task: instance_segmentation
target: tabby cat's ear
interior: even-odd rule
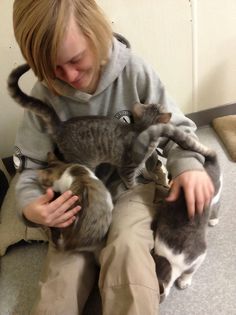
[[[132,113],[135,119],[136,118],[141,118],[143,115],[145,106],[144,108],[144,104],[138,103],[138,102],[134,104],[132,109]]]
[[[170,121],[172,114],[170,113],[161,113],[157,116],[156,121],[156,123],[168,123]]]

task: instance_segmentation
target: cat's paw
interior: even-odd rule
[[[151,141],[153,142],[150,142],[148,151],[151,152],[152,152],[156,149],[157,145],[157,142],[155,141]]]
[[[216,226],[219,222],[219,218],[212,218],[214,219],[209,219],[208,224],[208,225],[212,227]]]
[[[192,281],[192,278],[190,277],[182,276],[178,278],[176,282],[177,285],[179,289],[183,290],[187,288],[191,285]]]

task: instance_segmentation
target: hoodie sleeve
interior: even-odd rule
[[[21,220],[23,220],[26,225],[32,227],[36,227],[40,226],[26,219],[23,213],[23,208],[29,204],[29,203],[34,201],[36,198],[40,197],[43,193],[38,183],[37,178],[37,171],[33,169],[27,170],[26,168],[20,175],[17,182],[15,190],[15,194],[17,202],[18,215],[19,215]],[[37,165],[35,165],[35,168],[37,168]]]
[[[14,157],[18,160],[20,159],[23,166],[17,183],[15,192],[17,203],[18,214],[25,223],[26,225],[33,226],[38,226],[28,220],[23,215],[22,211],[24,207],[38,197],[43,193],[37,180],[37,169],[44,167],[48,151],[54,151],[54,145],[51,138],[46,132],[40,119],[30,111],[25,110],[24,113],[23,119],[20,125],[16,136]],[[36,83],[31,93],[35,97],[39,98],[45,101],[44,87],[40,83]]]
[[[167,93],[165,88],[156,72],[147,64],[143,63],[142,68],[139,72],[137,76],[137,85],[139,93],[140,101],[143,103],[153,103],[162,104],[165,111],[172,113],[171,122],[172,123],[180,128],[197,139],[195,132],[196,130],[196,126],[194,122],[186,117],[180,110],[175,103],[170,97]],[[182,149],[171,140],[165,139],[162,144],[163,153],[167,160],[167,167],[168,171],[171,175],[173,179],[174,178],[184,172],[190,170],[203,170],[204,157],[202,155],[195,152]]]

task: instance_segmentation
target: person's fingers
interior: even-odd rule
[[[65,213],[71,213],[67,210],[71,209],[70,210],[76,206],[78,206],[79,210],[81,208],[80,206],[75,204],[78,201],[79,197],[77,196],[72,196],[71,198],[67,200],[57,209],[51,214],[54,221],[61,218]]]
[[[195,204],[196,206],[195,201],[196,203],[195,199],[195,195],[193,190],[192,189],[188,189],[184,191],[184,192],[186,203],[189,219],[193,219],[193,218],[195,214]]]
[[[204,210],[204,208],[210,205],[212,198],[214,194],[214,187],[210,182],[210,185],[202,188],[202,191],[198,191],[197,196],[196,207],[196,211],[200,214],[202,214]]]
[[[76,216],[74,216],[72,217],[66,221],[62,223],[55,225],[55,227],[60,228],[65,228],[71,225],[76,220]]]
[[[63,224],[68,221],[69,221],[74,217],[75,217],[77,213],[81,210],[81,207],[79,206],[77,206],[72,209],[67,211],[59,217],[58,217],[54,220],[53,225],[56,226]]]
[[[64,207],[63,208],[61,212],[62,213],[66,211],[69,207],[70,206],[77,200],[78,200],[78,196],[72,196],[72,192],[70,191],[66,191],[61,195],[50,203],[49,206],[49,210],[52,214],[53,213],[57,210],[62,208],[60,207]],[[69,203],[69,206],[68,205]]]

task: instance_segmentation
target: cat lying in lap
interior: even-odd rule
[[[81,207],[81,209],[76,216],[76,220],[69,226],[65,228],[51,228],[52,235],[52,239],[58,249],[68,251],[93,251],[97,255],[102,247],[103,247],[106,237],[112,218],[113,202],[110,194],[103,183],[97,178],[93,172],[86,167],[79,164],[65,163],[57,159],[53,153],[48,153],[48,167],[39,171],[38,172],[39,181],[43,188],[52,187],[55,192],[61,194],[67,190],[71,190],[76,195],[80,197],[78,203]]]

